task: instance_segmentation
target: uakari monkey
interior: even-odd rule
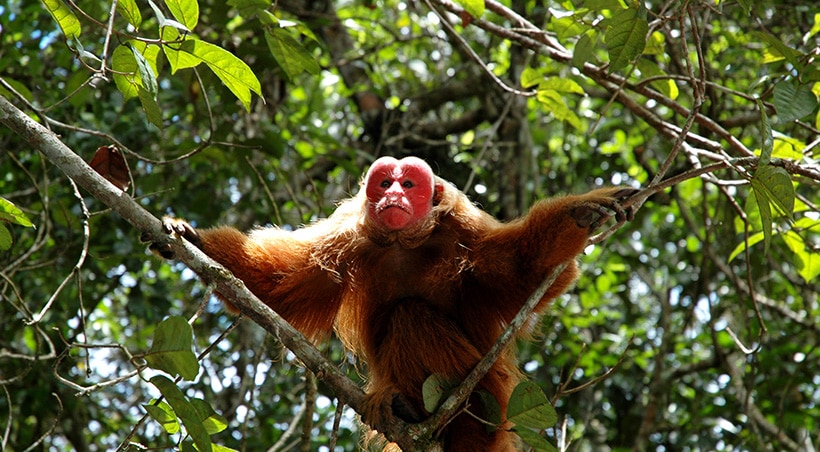
[[[505,224],[473,205],[464,194],[447,182],[435,176],[429,165],[419,159],[382,157],[371,165],[359,194],[343,202],[330,217],[292,232],[273,227],[256,229],[247,234],[230,227],[195,229],[177,219],[166,222],[167,231],[181,235],[234,273],[261,300],[312,340],[322,339],[334,330],[343,343],[368,364],[369,379],[363,421],[376,428],[393,413],[413,423],[428,417],[422,398],[422,384],[434,373],[453,381],[462,380],[486,353],[540,282],[560,264],[568,264],[541,300],[531,318],[532,324],[576,279],[579,271],[575,261],[586,245],[592,231],[612,213],[620,222],[632,216],[620,203],[635,191],[627,188],[603,188],[581,195],[561,197],[536,203],[525,217]],[[443,429],[442,438],[446,451],[507,451],[517,447],[516,435],[500,428],[490,433],[485,424],[462,412]],[[504,414],[512,390],[522,378],[511,350],[503,354],[476,387],[495,396]],[[480,397],[473,395],[469,401],[469,411],[478,418],[486,417]],[[168,258],[174,257],[168,247],[156,250]]]

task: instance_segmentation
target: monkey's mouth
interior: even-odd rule
[[[392,208],[397,208],[408,214],[410,213],[406,206],[399,202],[391,202],[382,204],[377,207],[377,211],[379,214],[383,213]]]

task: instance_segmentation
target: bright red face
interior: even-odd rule
[[[400,160],[390,157],[382,157],[375,161],[368,172],[365,181],[365,188],[368,201],[368,215],[374,218],[389,230],[402,230],[415,224],[426,217],[431,211],[435,184],[432,170],[427,163],[417,157],[408,157]]]

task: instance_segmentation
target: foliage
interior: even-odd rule
[[[523,370],[548,399],[515,398],[538,408],[535,425],[518,425],[529,445],[570,450],[626,449],[803,450],[820,447],[820,339],[817,277],[820,273],[820,129],[818,49],[820,45],[820,10],[797,2],[740,2],[497,1],[234,1],[94,2],[11,0],[0,7],[0,94],[50,129],[89,163],[99,148],[120,150],[132,178],[125,191],[151,213],[179,215],[200,226],[224,223],[243,228],[273,223],[290,229],[328,214],[336,201],[356,191],[363,170],[377,155],[419,155],[497,217],[512,218],[541,198],[607,184],[641,187],[637,218],[595,245],[582,260],[583,276],[535,331],[536,340],[517,345]],[[33,448],[83,451],[137,447],[258,450],[299,445],[305,450],[356,449],[359,431],[351,409],[342,409],[324,382],[306,375],[297,358],[248,320],[236,322],[184,266],[151,258],[133,228],[69,180],[28,138],[0,127],[0,317],[0,419],[2,444],[12,450]],[[358,382],[361,368],[332,338],[320,347]]]

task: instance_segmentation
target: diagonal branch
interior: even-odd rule
[[[98,200],[107,205],[138,230],[150,233],[159,242],[167,240],[179,260],[197,273],[210,275],[216,285],[216,289],[246,316],[276,337],[332,389],[339,399],[357,411],[361,410],[364,392],[333,364],[329,361],[298,331],[251,293],[242,282],[194,246],[184,240],[174,239],[162,230],[162,222],[137,203],[126,193],[117,188],[97,173],[80,157],[60,140],[58,136],[32,119],[12,104],[4,97],[0,95],[0,121],[30,144],[75,182]],[[406,423],[397,418],[388,423],[387,436],[406,450],[413,450],[414,439],[406,433]]]

